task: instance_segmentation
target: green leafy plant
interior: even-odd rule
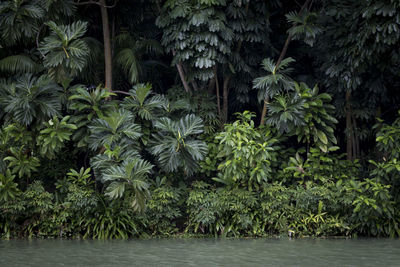
[[[107,101],[110,97],[116,95],[106,90],[101,88],[100,86],[95,89],[90,91],[82,86],[78,86],[74,88],[71,88],[72,94],[68,99],[69,101],[69,109],[74,111],[73,115],[70,120],[79,128],[73,133],[72,139],[77,142],[77,147],[83,147],[87,146],[90,133],[88,126],[92,120],[99,118],[102,118],[112,111],[115,105],[114,101]]]
[[[317,22],[318,18],[318,14],[314,12],[303,12],[300,14],[293,12],[289,12],[286,16],[287,20],[293,25],[288,31],[294,40],[299,40],[303,39],[306,44],[313,46],[316,36],[322,32],[322,29],[318,26]]]
[[[129,96],[125,97],[122,103],[121,102],[121,107],[131,111],[136,115],[137,114],[141,119],[146,120],[154,120],[163,113],[163,109],[167,102],[167,101],[163,96],[158,94],[151,96],[152,93],[151,88],[152,88],[150,84],[139,84],[135,86],[129,92]]]
[[[15,175],[12,175],[11,171],[8,168],[5,173],[1,173],[0,176],[0,202],[6,202],[15,198],[19,196],[20,191],[18,188],[18,184],[14,182]]]
[[[197,139],[197,135],[201,134],[204,128],[202,119],[192,114],[189,114],[177,121],[173,121],[166,117],[161,118],[155,122],[154,126],[159,132],[153,135],[153,139],[150,149],[151,153],[156,156],[161,168],[167,172],[174,172],[181,166],[187,175],[189,175],[196,171],[198,164],[197,162],[203,159],[207,151],[207,147],[205,143]]]
[[[380,120],[378,121],[380,122],[373,127],[380,129],[377,133],[376,138],[377,146],[380,151],[384,153],[384,157],[388,160],[398,158],[400,157],[400,109],[398,112],[398,116],[392,124],[381,123],[384,121]]]
[[[1,172],[5,172],[7,168],[6,160],[4,162],[4,158],[8,156],[10,151],[10,147],[18,147],[22,146],[27,147],[33,147],[33,135],[31,131],[29,131],[23,126],[16,123],[12,123],[3,128],[0,132],[0,158],[3,159],[0,164],[0,168]]]
[[[11,156],[4,157],[4,160],[9,162],[8,164],[8,168],[10,168],[13,174],[18,174],[19,178],[21,178],[25,177],[30,178],[32,174],[32,172],[37,172],[40,165],[40,160],[36,157],[32,155],[29,155],[24,148],[24,147],[17,148],[13,147],[10,148]]]
[[[226,124],[223,132],[220,132],[216,137],[219,142],[218,150],[219,152],[218,156],[222,161],[218,167],[220,172],[215,180],[233,186],[244,186],[250,190],[257,189],[271,177],[271,160],[275,160],[276,154],[274,145],[278,140],[272,137],[272,132],[268,129],[256,129],[252,118],[255,115],[246,111],[242,114],[238,114],[238,120],[231,124]]]
[[[390,185],[381,184],[380,182],[375,179],[365,179],[365,181],[358,181],[350,180],[346,189],[355,193],[355,196],[352,204],[354,209],[351,217],[352,223],[356,228],[359,233],[375,236],[400,236],[400,224],[398,214],[395,209],[393,200],[389,192]]]
[[[156,236],[170,236],[177,233],[179,230],[178,225],[180,219],[181,221],[184,214],[183,209],[186,198],[186,186],[181,183],[178,187],[174,186],[169,183],[169,177],[162,177],[164,178],[157,177],[155,182],[150,191],[151,196],[147,204],[147,209],[145,214],[147,229],[149,229],[151,235]]]
[[[146,65],[151,67],[155,65],[162,65],[162,62],[156,62],[143,59],[145,55],[155,56],[163,54],[163,48],[158,40],[152,39],[147,39],[142,37],[134,36],[128,33],[120,33],[116,38],[117,49],[115,59],[116,63],[120,66],[126,75],[130,83],[134,84],[138,82],[143,79],[144,70],[143,70]]]
[[[123,204],[125,203],[118,201],[119,202],[114,201],[110,203],[106,203],[103,199],[95,211],[95,213],[85,220],[81,220],[81,224],[85,229],[83,238],[104,239],[127,239],[138,233],[139,229],[133,217],[133,215]]]
[[[86,169],[82,167],[78,172],[75,170],[74,169],[70,169],[70,172],[67,173],[68,178],[67,179],[68,181],[78,185],[81,186],[89,186],[93,184],[93,181],[90,180],[91,176],[90,171],[91,173],[91,168],[88,168]]]
[[[116,146],[124,147],[125,146],[138,146],[136,141],[141,135],[141,127],[134,123],[134,117],[132,113],[123,109],[119,109],[121,110],[111,112],[106,116],[102,118],[95,119],[89,126],[91,134],[89,138],[89,147],[94,150],[98,149],[102,147],[108,146],[113,149]]]
[[[89,47],[81,38],[85,33],[87,29],[87,22],[76,21],[69,25],[58,25],[53,21],[45,23],[50,28],[51,32],[50,36],[44,38],[40,45],[40,50],[44,57],[44,65],[47,67],[59,72],[58,68],[67,68],[64,72],[68,71],[73,75],[75,75],[85,67],[89,53]]]
[[[56,117],[54,117],[44,124],[46,129],[41,130],[39,135],[37,138],[37,144],[40,148],[41,155],[48,157],[50,159],[54,158],[59,151],[65,146],[66,141],[70,140],[70,137],[77,128],[75,124],[68,123],[70,116],[65,116],[60,120]]]
[[[230,46],[233,38],[233,32],[231,28],[227,27],[227,18],[223,11],[217,8],[225,5],[225,1],[218,0],[193,2],[188,0],[180,1],[166,1],[162,8],[162,11],[156,22],[159,27],[163,28],[163,34],[162,43],[168,52],[174,51],[173,65],[182,62],[186,62],[188,66],[192,68],[191,76],[198,79],[206,81],[214,76],[213,67],[218,63],[223,61],[231,50]],[[174,34],[178,28],[181,36]]]
[[[382,124],[382,120],[378,124],[374,126],[375,128],[380,127],[376,135],[377,147],[381,154],[377,154],[382,157],[382,159],[376,160],[368,160],[374,166],[370,173],[371,176],[374,177],[385,184],[391,185],[390,191],[396,202],[397,203],[400,198],[400,191],[399,187],[400,183],[400,162],[399,158],[400,154],[400,140],[399,136],[400,132],[400,117],[397,117],[392,124]]]
[[[319,148],[312,147],[306,155],[305,159],[301,156],[304,151],[298,151],[294,157],[290,157],[288,167],[284,168],[284,172],[294,176],[289,177],[285,174],[285,180],[287,179],[292,180],[292,178],[301,179],[297,181],[302,184],[306,183],[308,181],[312,181],[318,184],[322,184],[332,182],[336,182],[337,180],[360,176],[361,166],[358,161],[353,162],[349,162],[343,159],[344,155],[345,154],[339,155],[332,154],[340,148],[331,146],[328,150],[329,153],[322,152]]]
[[[280,64],[277,68],[275,63],[271,58],[267,58],[262,61],[262,68],[269,73],[265,76],[257,78],[253,81],[253,87],[258,89],[258,96],[259,102],[263,100],[267,97],[271,99],[285,91],[289,91],[294,89],[294,86],[292,80],[288,75],[292,72],[293,69],[288,67],[290,63],[294,62],[295,60],[289,57],[282,60]]]
[[[268,105],[269,109],[269,115],[268,113],[267,123],[279,129],[280,132],[285,133],[291,133],[297,129],[301,129],[304,125],[304,101],[303,99],[294,97],[291,95],[284,94],[275,97],[273,102]]]
[[[304,111],[304,124],[296,128],[295,134],[298,138],[298,140],[306,142],[308,146],[313,142],[322,152],[327,152],[329,147],[336,144],[337,142],[334,132],[335,126],[338,121],[333,116],[335,109],[333,105],[329,104],[331,97],[329,94],[325,93],[320,94],[317,85],[312,90],[304,83],[295,83],[295,89],[297,94],[299,94],[301,99],[304,99],[303,105]]]
[[[27,189],[23,194],[22,199],[25,205],[26,211],[25,215],[30,218],[29,223],[24,225],[23,233],[29,237],[45,235],[50,233],[54,231],[55,225],[51,225],[51,214],[54,208],[53,195],[45,190],[42,183],[40,181],[36,181],[29,185]]]
[[[59,115],[61,110],[61,95],[62,91],[60,87],[51,80],[49,76],[45,75],[38,77],[36,77],[31,74],[25,74],[17,78],[15,82],[11,83],[6,87],[0,87],[0,90],[6,90],[0,100],[8,119],[26,126],[34,124],[39,125],[43,122],[48,120],[54,116]]]
[[[32,40],[35,36],[37,32],[39,20],[44,17],[44,11],[41,6],[36,3],[27,2],[23,1],[3,1],[0,5],[0,34],[2,38],[2,43],[14,44],[21,41],[26,40]]]
[[[103,178],[103,182],[107,184],[105,194],[112,199],[121,198],[125,194],[130,195],[132,200],[131,205],[136,211],[143,211],[145,208],[146,199],[149,198],[149,190],[148,192],[149,185],[147,178],[153,167],[149,162],[138,158],[129,158],[122,162],[121,166],[112,166],[104,172]]]

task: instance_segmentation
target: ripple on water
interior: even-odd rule
[[[400,240],[396,239],[257,239],[153,239],[151,240],[105,241],[84,240],[22,240],[0,241],[0,266],[12,267],[17,266],[122,266],[275,266],[395,266],[400,266]]]

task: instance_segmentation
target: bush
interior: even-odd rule
[[[272,161],[276,159],[276,154],[274,144],[278,141],[272,135],[271,131],[267,129],[256,129],[252,118],[255,115],[249,112],[245,112],[237,115],[239,119],[232,124],[226,124],[224,130],[215,137],[219,142],[218,149],[219,153],[217,156],[221,161],[218,167],[219,172],[218,177],[213,180],[232,186],[240,186],[245,188],[258,190],[259,186],[270,179],[272,171],[270,166]]]

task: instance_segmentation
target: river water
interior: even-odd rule
[[[22,240],[0,241],[0,266],[97,266],[217,266],[385,266],[400,266],[400,239],[394,239],[257,239],[151,239],[149,240],[107,241],[51,240]]]

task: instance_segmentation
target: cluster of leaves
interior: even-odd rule
[[[219,141],[217,158],[222,160],[218,167],[219,172],[218,177],[213,180],[232,186],[240,185],[247,188],[251,191],[254,187],[257,191],[260,185],[268,181],[271,177],[271,161],[275,161],[277,147],[273,145],[277,142],[277,139],[273,138],[271,130],[267,129],[260,130],[256,129],[252,118],[254,114],[245,111],[243,114],[238,114],[238,120],[231,124],[225,125],[224,131],[220,132],[215,138]]]
[[[338,121],[333,117],[335,109],[333,105],[329,104],[331,97],[329,94],[325,93],[320,94],[317,85],[312,89],[308,87],[306,83],[298,83],[292,80],[288,75],[293,70],[287,66],[295,60],[288,58],[283,60],[277,67],[271,59],[265,59],[262,67],[270,73],[267,75],[253,80],[254,88],[259,89],[259,100],[270,99],[274,99],[268,106],[267,123],[290,135],[297,136],[298,140],[307,143],[309,147],[311,144],[319,147],[322,151],[327,152],[329,147],[337,142],[334,133],[335,125]]]
[[[219,62],[226,60],[227,54],[231,52],[231,44],[233,37],[233,31],[227,25],[227,18],[223,11],[217,8],[217,7],[226,5],[226,1],[222,0],[186,1],[169,1],[164,5],[161,15],[157,20],[157,25],[163,28],[163,38],[162,43],[166,48],[168,52],[174,53],[174,57],[173,64],[183,62],[187,62],[190,67],[198,71],[193,71],[192,77],[202,80],[208,80],[214,76],[214,66]]]

